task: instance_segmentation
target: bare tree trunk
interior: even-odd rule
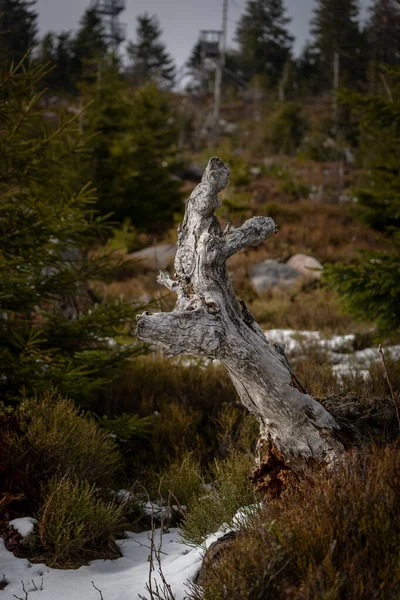
[[[176,306],[171,313],[144,313],[138,317],[137,332],[139,339],[160,345],[169,357],[185,354],[217,359],[225,366],[234,384],[242,402],[260,423],[260,436],[258,466],[254,478],[261,488],[273,495],[278,495],[288,476],[299,475],[312,463],[331,464],[344,448],[334,435],[338,427],[333,417],[316,401],[304,391],[293,376],[282,346],[268,342],[263,332],[246,307],[245,303],[237,300],[226,271],[226,262],[229,257],[247,247],[259,244],[271,237],[276,231],[274,220],[266,217],[254,217],[236,229],[229,226],[223,232],[214,213],[220,207],[219,192],[226,187],[230,171],[227,165],[215,157],[210,159],[201,182],[195,189],[188,200],[183,225],[178,228],[178,246],[174,277],[160,271],[158,281],[177,296]]]

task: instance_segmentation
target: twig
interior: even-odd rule
[[[162,569],[161,560],[161,552],[163,540],[163,532],[168,529],[164,529],[164,512],[162,511],[161,515],[161,519],[160,540],[156,557],[158,565],[158,571],[162,581],[163,587],[163,594],[162,598],[166,600],[175,600],[171,587],[167,582],[164,574]],[[161,492],[162,478],[160,480],[158,493],[162,504],[162,496]],[[171,511],[170,502],[170,493],[169,495],[168,502],[168,506]],[[157,583],[156,585],[157,593],[159,593]]]
[[[151,536],[150,540],[149,571],[149,577],[148,582],[146,585],[146,590],[149,591],[151,599],[155,597],[153,592],[152,585],[152,573],[154,569],[154,556],[153,554],[155,545],[154,538],[155,534],[154,515],[154,507],[150,499],[147,489],[143,486],[139,484],[144,491],[151,506]],[[140,600],[147,600],[143,596],[139,595]]]
[[[21,579],[22,588],[25,595],[25,599],[24,599],[13,594],[13,597],[17,599],[18,600],[28,600],[28,593],[25,588],[24,583]]]
[[[390,391],[393,402],[395,407],[399,428],[400,430],[400,412],[399,407],[397,403],[396,395],[394,392],[389,376],[386,363],[383,349],[381,343],[379,346],[379,352],[381,356],[384,371],[386,378]]]
[[[100,589],[96,587],[93,581],[91,581],[92,585],[96,591],[98,591],[100,595],[100,600],[104,600],[102,593]]]
[[[171,497],[176,501],[178,508],[179,511],[182,517],[186,516],[185,515],[185,512],[182,507],[179,501],[175,495],[171,490],[169,490],[169,494],[168,503],[170,507],[171,505]]]
[[[161,554],[165,554],[162,551],[162,537],[164,526],[164,513],[162,509],[162,499],[161,492],[162,478],[161,478],[158,491],[161,501],[161,514],[160,541],[157,547],[155,538],[156,532],[154,517],[154,506],[150,499],[149,495],[146,489],[142,486],[146,494],[151,507],[151,530],[149,564],[149,578],[145,588],[147,592],[149,592],[151,600],[175,600],[171,587],[167,582],[163,573],[161,563]],[[158,572],[162,581],[162,589],[157,583],[156,578],[152,579],[152,574],[155,569],[154,561],[157,560],[158,568]],[[145,596],[139,595],[139,600],[146,600]]]

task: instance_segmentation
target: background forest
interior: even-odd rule
[[[123,27],[111,28],[100,2],[92,2],[82,15],[77,31],[38,34],[35,0],[0,0],[0,535],[10,552],[53,567],[76,568],[96,558],[117,558],[122,554],[115,540],[125,532],[151,529],[155,507],[164,515],[163,527],[179,525],[187,542],[198,545],[244,507],[259,506],[233,543],[234,550],[221,555],[187,594],[194,599],[396,598],[400,593],[399,544],[400,456],[399,451],[400,323],[400,7],[396,0],[373,0],[366,20],[361,22],[357,0],[315,0],[308,41],[300,55],[295,57],[284,0],[247,0],[236,28],[235,47],[226,49],[222,74],[220,111],[215,110],[216,60],[204,38],[196,41],[183,69],[178,69],[163,40],[162,23],[148,12],[138,17],[135,38],[123,45]],[[177,227],[183,218],[186,199],[199,180],[209,156],[220,156],[232,168],[229,186],[221,195],[220,222],[237,226],[255,214],[274,217],[280,233],[263,246],[238,253],[228,264],[235,291],[273,341],[283,342],[300,384],[348,427],[360,432],[360,447],[336,474],[315,474],[281,499],[262,504],[249,477],[257,441],[257,424],[241,405],[222,366],[184,357],[171,360],[135,339],[135,316],[145,310],[170,310],[175,300],[156,284],[157,269],[173,269]],[[27,515],[36,519],[34,532],[24,538],[8,522]],[[0,593],[9,585],[5,571]],[[116,12],[123,19],[123,1]]]

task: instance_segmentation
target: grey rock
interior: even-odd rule
[[[288,286],[293,285],[300,276],[299,272],[286,264],[274,259],[268,259],[256,264],[252,267],[250,275],[252,284],[257,292],[264,291],[272,287],[279,286]]]
[[[295,254],[287,261],[286,265],[292,269],[298,272],[303,278],[307,280],[320,279],[322,274],[323,268],[322,264],[318,260],[311,256],[303,254]]]

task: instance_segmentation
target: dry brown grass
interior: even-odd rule
[[[266,329],[276,328],[281,329],[310,330],[319,330],[327,333],[348,333],[360,329],[360,325],[355,323],[351,317],[341,307],[338,300],[332,291],[318,285],[299,285],[281,289],[276,288],[255,298],[249,303],[249,307],[256,320]]]
[[[174,462],[191,452],[204,465],[223,452],[218,437],[218,417],[225,407],[237,408],[237,396],[234,388],[223,368],[212,365],[205,367],[195,362],[189,367],[181,365],[179,360],[169,360],[161,357],[147,356],[132,361],[121,375],[97,400],[96,409],[108,415],[134,414],[151,417],[152,423],[147,439],[133,440],[129,452],[129,459],[131,463],[131,475],[145,480],[158,476]],[[242,419],[246,410],[240,408]]]
[[[374,249],[380,247],[379,235],[371,232],[369,228],[358,221],[352,207],[346,205],[328,204],[315,204],[308,200],[301,200],[291,204],[280,203],[263,203],[253,208],[254,215],[263,214],[273,218],[279,227],[279,233],[274,236],[262,246],[242,252],[230,259],[231,268],[236,269],[236,263],[246,262],[250,264],[269,258],[276,258],[287,259],[294,254],[298,253],[311,254],[321,262],[332,262],[350,259],[358,249]]]
[[[378,599],[391,600],[398,597],[400,592],[399,540],[400,526],[398,511],[400,500],[400,447],[395,445],[384,448],[374,447],[350,454],[331,474],[321,473],[275,502],[266,505],[237,538],[215,567],[208,569],[208,577],[203,587],[194,590],[191,597],[196,600],[252,600],[256,598],[291,600],[349,599],[356,600]]]

